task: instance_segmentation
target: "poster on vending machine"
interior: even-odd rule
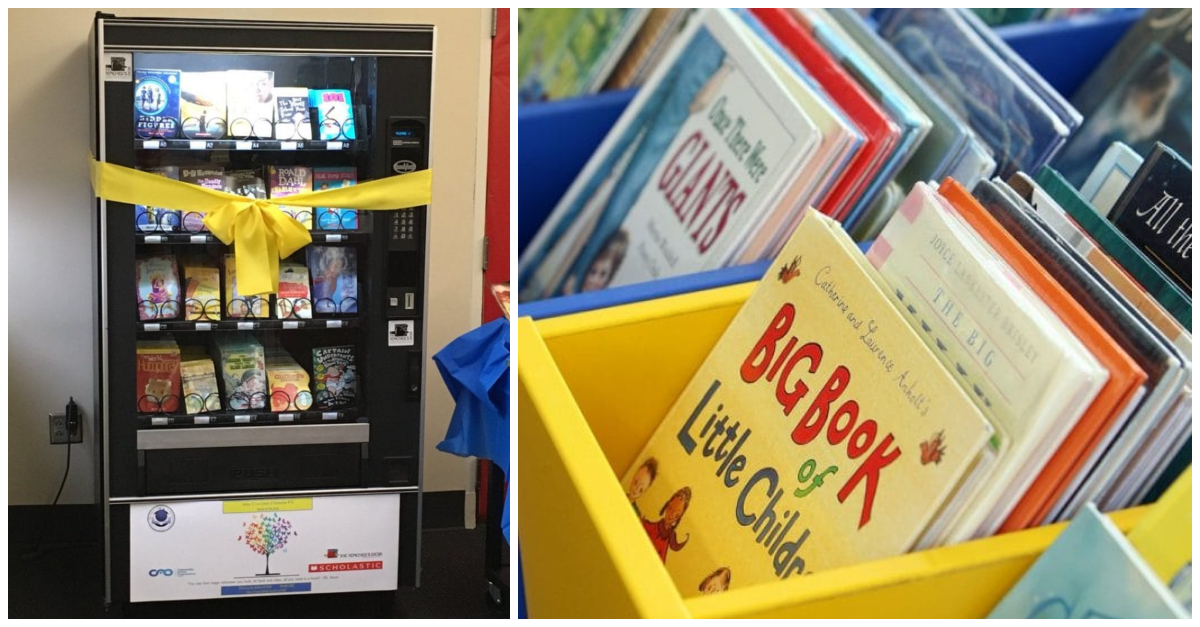
[[[361,495],[191,501],[136,504],[130,506],[130,601],[140,602],[272,595],[397,590],[400,504],[398,494]]]

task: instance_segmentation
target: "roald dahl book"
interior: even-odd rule
[[[752,296],[746,302],[622,480],[650,540],[681,592],[697,591],[711,574],[725,568],[723,580],[738,587],[790,578],[906,552],[967,477],[992,433],[989,423],[880,290],[881,280],[835,221],[810,211]]]
[[[269,165],[268,172],[271,199],[278,199],[297,194],[312,191],[312,169],[304,166],[279,166]],[[280,209],[300,222],[307,230],[312,230],[314,209],[310,207],[294,207],[280,204]]]

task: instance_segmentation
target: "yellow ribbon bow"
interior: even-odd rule
[[[90,165],[91,183],[96,196],[110,201],[205,213],[203,222],[214,235],[227,245],[233,245],[239,292],[245,295],[265,295],[277,292],[279,260],[292,254],[311,242],[311,235],[304,225],[284,212],[273,202],[209,189],[114,164],[100,162],[92,158]],[[287,206],[319,207],[324,206],[363,210],[393,210],[430,204],[431,196],[431,170],[427,169],[330,190],[302,193],[286,197]]]

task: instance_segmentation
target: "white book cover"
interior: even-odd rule
[[[767,213],[736,252],[729,265],[749,263],[763,259],[774,252],[772,245],[786,241],[798,220],[832,185],[856,147],[861,145],[862,135],[799,64],[783,55],[791,54],[774,43],[774,49],[764,41],[763,37],[774,37],[747,12],[742,14],[745,19],[756,21],[742,25],[748,39],[756,42],[758,48],[771,62],[794,96],[819,129],[821,140],[806,163],[796,171],[792,185],[779,199],[774,209]]]
[[[821,139],[819,131],[767,59],[739,28],[737,16],[726,9],[703,9],[680,36],[669,54],[619,119],[520,258],[520,298],[527,301],[633,283],[718,267],[793,180],[792,175]]]
[[[1143,163],[1143,158],[1126,144],[1116,141],[1111,144],[1090,174],[1080,189],[1080,195],[1091,204],[1100,215],[1107,216],[1127,186]]]
[[[888,295],[997,430],[992,442],[997,457],[990,477],[964,502],[944,531],[942,541],[957,542],[996,531],[1107,381],[1108,373],[1007,263],[952,212],[927,185],[919,182],[900,206],[866,255],[888,284]]]

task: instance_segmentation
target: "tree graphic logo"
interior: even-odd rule
[[[255,514],[249,523],[243,522],[244,532],[238,537],[238,541],[243,541],[253,551],[266,557],[266,571],[259,576],[278,575],[278,573],[270,573],[269,562],[271,555],[281,551],[286,553],[286,546],[290,538],[299,534],[292,529],[292,523],[275,513],[268,514]]]

